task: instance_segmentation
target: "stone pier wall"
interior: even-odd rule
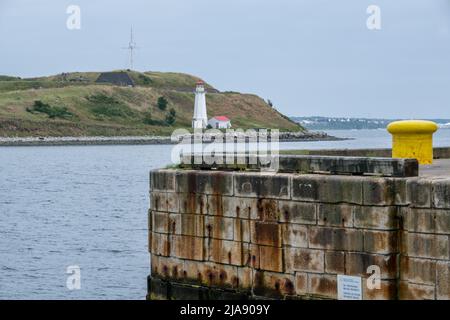
[[[392,178],[361,176],[188,170],[166,169],[152,171],[150,175],[151,199],[149,214],[149,248],[151,255],[151,275],[148,280],[148,299],[251,299],[265,298],[288,299],[337,299],[337,275],[362,276],[362,299],[450,299],[450,267],[449,246],[450,224],[450,180],[417,178]],[[368,289],[368,266],[379,265],[381,273],[381,289]]]

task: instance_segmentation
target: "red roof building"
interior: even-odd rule
[[[231,128],[231,122],[229,118],[225,116],[215,116],[208,121],[208,126],[209,124],[212,128],[219,129],[226,129]]]

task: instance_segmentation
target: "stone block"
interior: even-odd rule
[[[169,256],[170,254],[170,248],[169,235],[165,234],[153,233],[152,231],[151,238],[151,253],[155,255]]]
[[[170,256],[185,259],[196,260],[200,261],[204,260],[204,247],[203,238],[199,237],[179,235],[170,235]]]
[[[363,300],[397,300],[397,284],[395,280],[380,280],[380,288],[374,288],[370,289],[365,282],[369,280],[364,280],[362,288]]]
[[[167,204],[167,193],[163,192],[151,192],[150,195],[150,209],[154,211],[167,212],[168,207]]]
[[[396,178],[392,179],[394,183],[395,193],[395,205],[402,206],[408,205],[407,192],[407,181],[411,178]]]
[[[167,211],[173,213],[178,213],[179,211],[179,201],[178,194],[174,192],[168,192],[166,195]]]
[[[450,262],[448,261],[439,261],[436,265],[436,299],[443,300],[449,300],[450,298]]]
[[[237,268],[238,272],[239,285],[238,283],[238,285],[239,289],[246,290],[250,291],[253,286],[253,269],[249,267],[239,267]]]
[[[223,215],[229,217],[235,217],[244,219],[248,219],[252,216],[257,216],[257,199],[253,198],[233,197],[228,197],[224,196],[223,198],[222,196]]]
[[[159,267],[159,260],[160,256],[155,255],[150,252],[150,267],[151,271],[150,275],[153,276],[158,276],[158,275],[161,271],[161,269]]]
[[[450,210],[435,209],[429,208],[420,209],[414,208],[403,208],[401,210],[404,223],[404,228],[406,231],[422,233],[450,234]]]
[[[208,255],[207,256],[209,261],[225,264],[229,264],[239,266],[243,266],[243,260],[242,243],[233,241],[224,240],[208,238],[205,238],[205,245],[207,248]]]
[[[325,254],[325,271],[326,273],[335,274],[344,274],[345,272],[345,253],[340,251],[326,251]]]
[[[282,248],[277,247],[265,246],[259,246],[259,256],[260,258],[259,267],[261,270],[278,272],[283,272],[283,252]]]
[[[397,230],[399,226],[399,218],[397,212],[397,207],[393,206],[382,207],[376,206],[359,206],[355,207],[354,214],[354,226],[358,228],[374,229],[387,230]]]
[[[160,256],[152,256],[152,276],[157,276],[161,278],[167,279],[178,280],[184,280],[184,261],[180,259],[168,257]]]
[[[307,248],[308,246],[307,232],[308,232],[307,226],[303,225],[289,224],[283,224],[282,227],[283,245],[286,246],[298,247],[303,248]]]
[[[441,235],[425,234],[405,232],[403,234],[404,239],[403,242],[403,252],[412,257],[417,257],[437,259],[449,259],[449,241],[447,235]]]
[[[199,194],[191,193],[178,193],[179,203],[179,209],[180,213],[199,214],[207,214],[207,196]]]
[[[184,267],[183,272],[185,281],[191,283],[195,283],[199,285],[209,285],[210,283],[205,271],[206,267],[207,267],[207,263],[202,261],[203,262],[188,260],[184,260]]]
[[[251,241],[250,238],[250,222],[249,220],[237,219],[233,219],[234,221],[234,234],[233,239],[236,241],[241,242],[245,242],[247,243]]]
[[[398,237],[398,233],[395,231],[364,231],[364,251],[368,253],[373,253],[386,254],[397,253],[399,252]]]
[[[256,270],[254,277],[254,286],[253,290],[255,295],[265,297],[277,298],[281,298],[286,295],[293,295],[295,292],[294,284],[295,280],[294,275],[287,275],[282,273],[278,273]]]
[[[280,213],[278,207],[278,201],[273,199],[257,199],[256,205],[257,203],[256,211],[252,211],[252,213],[249,217],[253,220],[255,220],[272,222],[276,222],[280,220]]]
[[[247,243],[243,243],[242,245],[243,255],[243,265],[248,266],[255,269],[260,269],[260,258],[259,245],[251,244]]]
[[[427,207],[427,208],[431,207],[432,192],[431,189],[431,180],[424,178],[413,178],[407,180],[406,185],[406,198],[408,203],[413,207],[419,208],[422,207]]]
[[[205,236],[205,232],[204,221],[205,217],[203,215],[185,214],[169,214],[169,229],[170,233],[177,235],[183,235],[190,236],[201,237]]]
[[[401,280],[409,281],[415,283],[423,284],[434,285],[436,281],[436,260],[412,258],[406,256],[402,256],[400,260],[400,276]]]
[[[295,294],[300,296],[305,295],[308,293],[308,274],[303,272],[296,272],[295,275]]]
[[[281,213],[279,218],[281,222],[284,222],[300,224],[316,224],[317,217],[316,208],[316,204],[312,203],[302,202],[288,201],[284,201],[280,200],[278,203],[278,211]]]
[[[403,177],[418,176],[418,162],[414,159],[396,159],[388,158],[366,157],[327,156],[311,155],[282,155],[278,157],[279,163],[278,172],[284,172],[321,173],[328,172],[334,174],[351,174],[355,175],[370,174],[374,174],[386,176]]]
[[[363,251],[363,231],[355,229],[332,228],[326,227],[310,227],[308,237],[309,235],[309,247],[311,248],[332,250],[345,251]]]
[[[285,199],[290,199],[290,176],[288,175],[269,173],[235,173],[234,178],[235,195],[242,197],[270,198]]]
[[[149,231],[153,230],[152,229],[152,210],[150,209],[148,210],[147,221],[147,226]]]
[[[281,247],[282,245],[281,225],[276,223],[270,223],[255,221],[250,221],[251,233],[251,242],[255,244],[262,245],[272,246],[277,247]]]
[[[184,170],[180,170],[177,172],[176,179],[177,191],[183,193],[215,194],[226,195],[233,195],[233,172],[219,171],[204,171]]]
[[[394,205],[396,198],[396,187],[394,179],[380,178],[371,177],[364,180],[363,183],[363,204],[366,205],[383,206]]]
[[[308,288],[309,293],[315,296],[323,297],[324,298],[337,299],[337,275],[328,275],[312,274],[308,274]]]
[[[434,180],[432,183],[433,205],[435,208],[450,209],[450,179],[446,179],[444,180]]]
[[[239,286],[239,280],[238,271],[237,267],[233,266],[213,263],[202,263],[205,265],[200,266],[202,274],[202,278],[207,285],[217,287],[224,289],[237,289]]]
[[[311,272],[324,273],[324,251],[320,250],[316,250],[300,248],[284,248],[285,266],[287,273],[293,273],[296,271]]]
[[[343,204],[338,205],[332,204],[318,204],[318,225],[340,227],[353,227],[353,210],[354,206]]]
[[[165,212],[162,212],[152,211],[151,216],[152,221],[151,226],[152,224],[152,229],[151,231],[159,233],[169,233],[169,214]]]
[[[205,233],[204,231],[205,236],[217,239],[230,240],[234,240],[234,229],[235,219],[231,218],[227,218],[219,216],[206,216],[205,219]]]
[[[345,269],[347,275],[367,277],[371,275],[368,271],[369,266],[378,266],[380,269],[380,275],[381,279],[396,279],[397,275],[398,266],[397,259],[397,255],[381,255],[362,253],[346,253],[345,260]]]
[[[222,197],[221,195],[216,194],[214,195],[208,195],[207,198],[207,213],[208,215],[219,216],[224,216],[224,212],[223,208]]]
[[[150,190],[154,191],[173,192],[176,190],[175,182],[176,170],[170,170],[160,169],[158,170],[154,170],[150,171]]]
[[[436,226],[435,232],[439,234],[450,234],[450,210],[435,210],[436,221],[435,228]]]
[[[399,300],[435,300],[435,286],[426,285],[418,284],[414,284],[407,281],[400,281],[399,288]]]
[[[292,200],[309,201],[313,201],[329,203],[339,203],[362,204],[362,184],[363,178],[359,177],[343,176],[311,175],[300,175],[294,177],[292,181]]]

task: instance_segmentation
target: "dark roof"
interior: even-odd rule
[[[97,83],[108,83],[120,86],[135,86],[134,82],[126,72],[107,72],[99,74],[101,75],[96,80]]]

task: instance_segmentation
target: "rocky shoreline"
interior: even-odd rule
[[[122,136],[110,137],[94,136],[92,137],[0,137],[0,146],[57,146],[80,145],[151,145],[174,144],[178,143],[171,140],[171,137],[165,136]],[[327,135],[326,133],[318,132],[309,132],[305,133],[299,132],[289,132],[287,133],[280,133],[279,140],[281,142],[308,141],[335,141],[346,140],[346,138],[339,138]]]

